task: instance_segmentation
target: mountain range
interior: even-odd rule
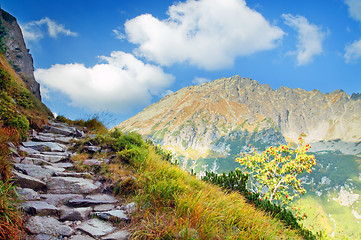
[[[235,160],[242,153],[249,153],[255,148],[260,151],[268,147],[288,143],[295,143],[302,132],[307,134],[306,140],[312,147],[310,151],[315,154],[318,163],[314,168],[311,174],[302,176],[302,181],[308,193],[297,203],[310,217],[305,224],[311,226],[319,224],[332,235],[339,233],[352,238],[360,236],[361,205],[359,200],[361,195],[361,101],[360,94],[349,95],[340,89],[329,93],[323,93],[318,90],[309,91],[284,87],[274,90],[267,84],[261,84],[253,79],[234,76],[229,78],[218,79],[201,85],[187,87],[167,96],[116,127],[124,131],[135,131],[165,148],[171,150],[180,161],[183,168],[201,175],[206,171],[213,171],[219,173],[231,171],[240,166]],[[317,205],[317,211],[313,210]]]

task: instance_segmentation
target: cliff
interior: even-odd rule
[[[5,11],[0,8],[1,37],[2,42],[5,46],[5,54],[6,58],[12,66],[21,77],[28,87],[31,92],[41,101],[40,87],[38,82],[36,82],[34,75],[33,59],[27,48],[23,37],[22,32],[15,18],[11,15]]]

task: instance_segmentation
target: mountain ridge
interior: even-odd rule
[[[242,131],[255,132],[272,130],[279,139],[276,143],[284,143],[285,141],[296,142],[298,135],[304,131],[308,136],[306,141],[313,142],[335,140],[339,139],[346,142],[361,142],[361,116],[356,113],[361,112],[361,99],[353,97],[341,90],[336,90],[331,93],[322,93],[318,90],[307,91],[299,88],[293,89],[284,86],[274,90],[267,84],[262,84],[249,78],[242,78],[237,75],[230,78],[223,78],[197,86],[187,87],[167,96],[156,103],[151,105],[133,117],[115,127],[125,131],[136,131],[162,145],[167,147],[176,146],[176,151],[184,152],[189,149],[197,150],[204,158],[207,152],[215,150],[214,144],[220,138],[226,136],[230,137],[232,132]],[[284,136],[282,141],[280,134]]]

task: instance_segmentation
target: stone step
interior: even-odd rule
[[[54,172],[48,169],[46,169],[41,166],[37,165],[24,164],[20,164],[16,163],[18,164],[14,164],[14,169],[15,169],[22,173],[46,182],[47,181],[49,180],[51,176]]]
[[[27,142],[23,142],[22,145],[26,148],[31,148],[33,149],[41,152],[49,150],[52,152],[63,152],[68,148],[64,145],[59,143],[51,142],[39,142],[29,141]]]
[[[49,193],[55,193],[60,194],[67,193],[88,194],[94,192],[100,188],[101,184],[102,183],[98,182],[93,183],[93,181],[88,179],[79,178],[71,177],[53,177],[48,181],[47,186]]]
[[[58,208],[44,201],[27,201],[29,202],[24,202],[21,206],[23,210],[27,213],[31,215],[46,216],[57,216],[58,212]]]
[[[69,220],[70,221],[82,221],[89,217],[89,216],[92,211],[92,207],[71,208],[64,206],[62,206],[59,210],[60,220],[63,221]]]
[[[22,200],[28,201],[35,200],[40,200],[41,198],[39,194],[35,191],[33,189],[27,188],[22,188],[18,187],[17,186],[16,191],[19,196],[19,199]]]
[[[25,229],[32,234],[43,234],[53,236],[64,236],[68,237],[72,235],[75,231],[64,223],[60,222],[56,219],[51,217],[47,217],[35,216],[29,218],[25,225]]]
[[[91,174],[90,173],[86,173],[70,172],[56,172],[55,171],[54,176],[63,177],[72,177],[83,178],[87,178],[91,177]]]
[[[46,183],[34,177],[29,176],[22,173],[20,173],[15,170],[12,171],[16,179],[16,183],[20,185],[20,187],[25,188],[30,188],[36,190],[43,189],[46,187]]]
[[[115,231],[117,228],[112,225],[111,223],[94,218],[95,219],[91,219],[84,222],[76,228],[86,233],[95,238],[99,238],[109,234]]]
[[[55,163],[59,162],[63,160],[65,160],[68,158],[60,155],[48,155],[40,153],[35,153],[37,154],[29,154],[29,157],[40,159],[44,161]]]
[[[115,231],[115,232],[110,234],[106,236],[101,238],[101,240],[128,240],[129,238],[130,233],[126,230],[118,230],[120,231]]]
[[[59,207],[62,205],[66,205],[70,199],[81,199],[85,198],[81,195],[79,194],[51,194],[47,193],[49,194],[40,194],[40,197],[45,201],[48,203],[53,205]]]

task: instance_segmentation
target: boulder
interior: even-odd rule
[[[35,216],[29,218],[25,225],[25,229],[29,232],[33,234],[44,234],[54,236],[70,236],[74,233],[73,229],[68,226],[64,223],[59,222],[59,221],[54,218],[50,217],[45,217]]]
[[[81,178],[67,177],[52,177],[47,184],[48,189],[50,193],[62,194],[63,193],[70,193],[87,194],[91,193],[95,191],[100,188],[101,185],[98,181],[94,184],[92,180],[85,179]]]
[[[129,214],[135,211],[136,207],[136,204],[133,202],[127,204],[126,205],[121,207],[121,210],[123,210]]]
[[[29,176],[18,172],[14,170],[12,171],[16,179],[16,182],[23,188],[30,188],[35,190],[44,188],[45,186],[46,188],[46,183],[34,177]]]
[[[110,233],[115,231],[116,229],[112,224],[98,219],[91,219],[89,220],[84,222],[76,228],[92,236],[93,237],[98,238],[106,235]]]

